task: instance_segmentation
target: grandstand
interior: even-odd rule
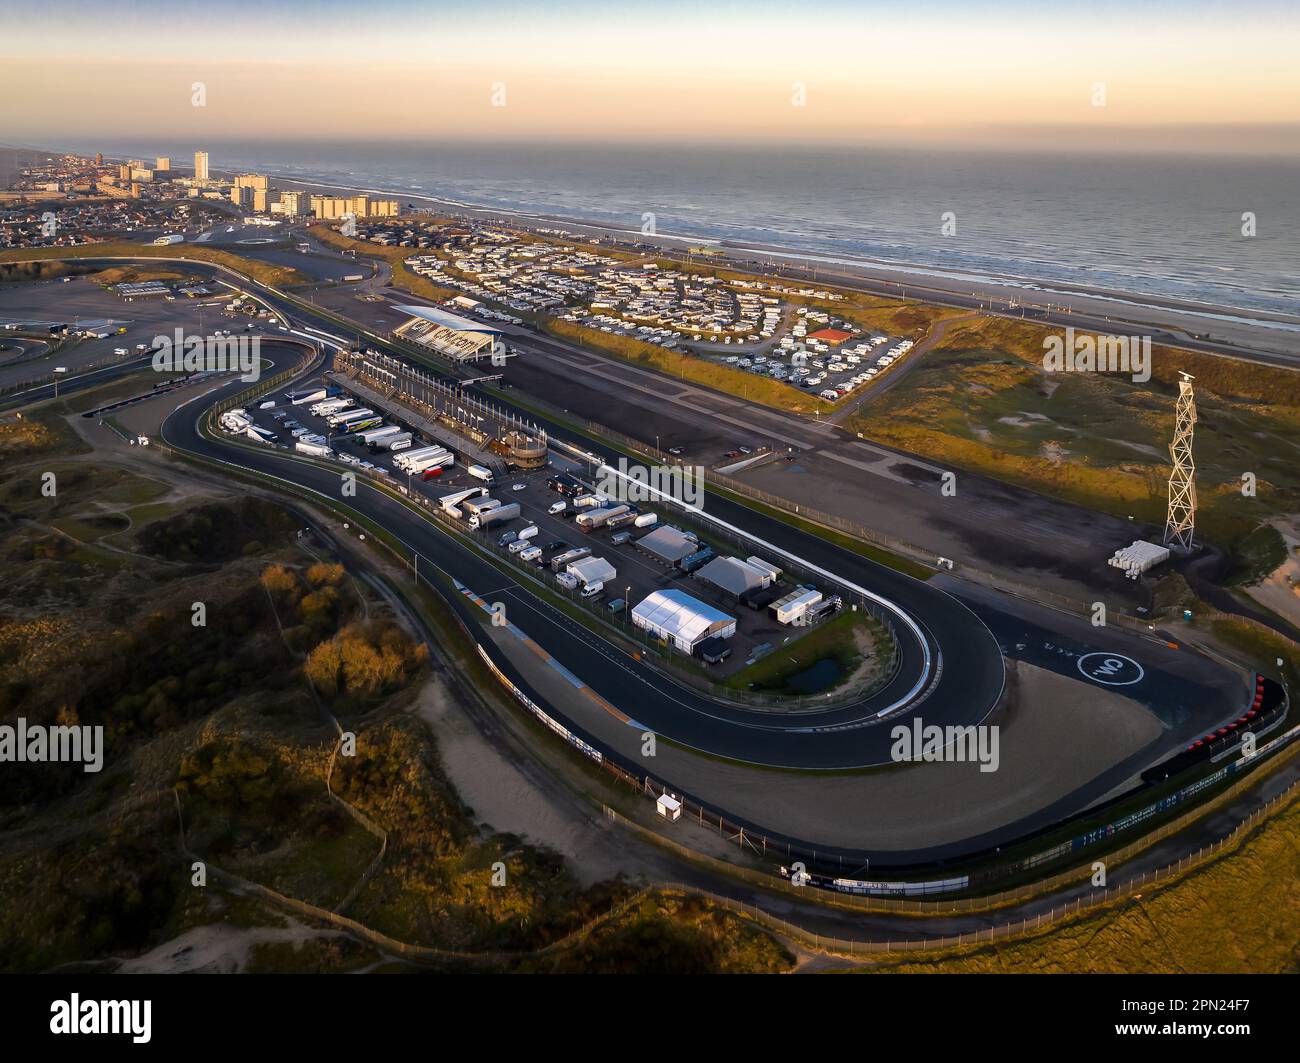
[[[434,307],[418,306],[396,306],[397,310],[410,315],[410,319],[396,329],[396,335],[411,342],[417,343],[458,361],[470,361],[491,355],[494,343],[500,339],[500,329]]]

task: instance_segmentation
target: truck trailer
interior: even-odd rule
[[[461,504],[461,508],[472,516],[477,516],[499,507],[503,504],[497,499],[489,497],[482,497],[473,499],[466,499]]]
[[[387,437],[399,434],[404,430],[397,425],[382,425],[380,426],[357,433],[357,438],[362,442],[368,445],[376,443]]]
[[[480,465],[475,464],[469,466],[466,470],[470,476],[487,483],[493,482],[493,475],[490,469]]]
[[[550,560],[550,566],[554,572],[565,571],[568,565],[591,555],[591,550],[587,548],[575,548],[558,554]]]
[[[382,416],[378,414],[373,414],[351,423],[346,423],[341,427],[343,432],[351,434],[364,432],[369,429],[382,426]]]
[[[631,512],[629,505],[620,505],[610,507],[590,508],[583,512],[579,512],[575,518],[575,524],[584,531],[589,532],[604,525],[611,519]]]
[[[345,426],[350,423],[358,422],[375,413],[372,409],[362,407],[358,409],[345,409],[326,417],[327,423],[332,427]]]
[[[469,526],[475,529],[485,530],[519,517],[520,513],[520,507],[518,503],[503,504],[470,517]]]
[[[408,464],[412,464],[425,457],[439,457],[450,453],[444,446],[436,445],[425,445],[413,446],[398,462],[399,467],[405,468]]]
[[[287,392],[285,397],[291,405],[302,405],[306,403],[320,401],[330,397],[330,392],[324,387],[313,387],[304,389]]]
[[[433,468],[445,468],[454,464],[454,456],[449,452],[444,450],[439,453],[425,455],[421,457],[411,457],[409,451],[400,455],[399,458],[410,458],[399,466],[402,471],[414,474],[419,474]]]
[[[326,416],[354,407],[356,402],[352,399],[345,397],[326,399],[316,403],[309,407],[309,412],[316,416]]]

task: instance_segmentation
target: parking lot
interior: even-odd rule
[[[100,287],[93,274],[64,282],[55,279],[0,286],[0,337],[22,333],[48,335],[51,325],[68,325],[68,332],[88,331],[108,333],[102,337],[82,336],[66,339],[56,352],[32,357],[10,357],[0,367],[0,385],[48,373],[56,366],[75,372],[84,366],[112,357],[119,348],[136,354],[141,343],[150,348],[156,335],[170,335],[178,325],[193,334],[216,320],[216,310],[208,301],[180,298],[170,302],[158,297],[129,301]]]
[[[717,556],[746,556],[743,548],[714,540],[704,531],[692,528],[665,509],[646,502],[627,503],[642,515],[656,514],[659,520],[639,527],[627,522],[616,529],[583,530],[576,516],[583,511],[569,502],[562,514],[553,512],[566,497],[547,484],[558,473],[567,473],[594,493],[594,481],[585,470],[553,452],[548,468],[498,477],[491,485],[471,475],[461,457],[435,474],[406,472],[396,464],[401,453],[378,450],[328,424],[324,417],[310,414],[311,402],[292,407],[278,393],[266,399],[275,406],[246,410],[256,425],[275,434],[275,444],[293,447],[295,431],[324,437],[341,462],[366,468],[436,505],[442,499],[470,491],[499,500],[504,505],[518,503],[519,515],[477,531],[469,526],[470,509],[481,501],[481,496],[466,499],[457,525],[513,565],[526,566],[554,589],[635,634],[628,611],[654,591],[676,588],[737,620],[729,659],[710,667],[719,680],[798,638],[810,629],[780,624],[767,608],[752,608],[719,589],[639,549],[638,540],[658,528],[671,526],[713,548]],[[615,572],[594,595],[584,596],[582,583],[566,575],[564,562],[556,572],[550,562],[573,550],[586,550],[613,566]],[[781,596],[797,588],[798,578],[786,573],[773,585],[768,598]],[[409,430],[399,417],[389,417],[383,422]],[[416,437],[411,446],[418,447],[433,443]]]

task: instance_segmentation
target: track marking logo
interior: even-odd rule
[[[1095,652],[1082,655],[1076,663],[1080,671],[1086,678],[1103,685],[1116,686],[1123,686],[1136,684],[1144,678],[1145,673],[1139,662],[1120,654]]]

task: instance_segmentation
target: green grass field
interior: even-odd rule
[[[1196,435],[1200,532],[1229,547],[1245,541],[1270,516],[1300,508],[1300,373],[1168,348],[1153,348],[1153,379],[1142,385],[1115,374],[1047,373],[1042,369],[1043,339],[1052,331],[1041,326],[990,317],[956,326],[902,382],[855,416],[850,425],[867,438],[1107,512],[1154,522],[1163,522],[1178,370],[1195,375],[1199,418]],[[1255,475],[1256,496],[1242,494],[1243,474]]]

